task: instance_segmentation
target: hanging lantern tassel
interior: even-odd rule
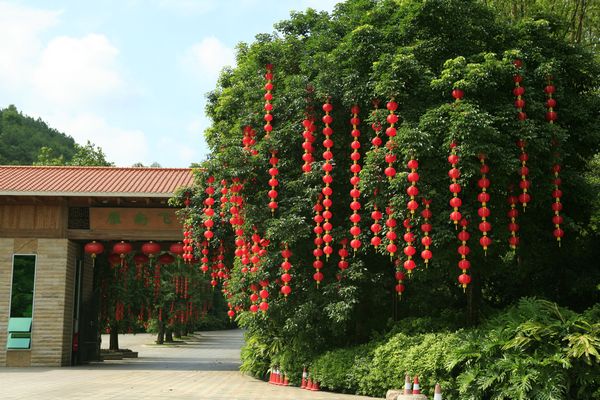
[[[386,209],[386,213],[388,216],[386,223],[387,228],[386,237],[389,241],[386,247],[386,249],[390,255],[390,259],[392,259],[397,251],[397,246],[394,241],[398,238],[395,230],[397,224],[396,220],[393,216],[394,213],[392,208],[388,206]]]
[[[424,220],[423,224],[421,226],[421,230],[423,234],[421,239],[421,243],[424,247],[424,249],[421,253],[421,257],[424,261],[426,267],[428,266],[430,261],[432,257],[432,253],[430,249],[431,243],[432,245],[432,240],[430,235],[432,227],[431,223],[429,222],[432,216],[432,213],[430,209],[431,200],[423,199],[422,202],[424,208],[421,213]]]
[[[87,255],[88,253],[92,259],[92,266],[95,267],[95,260],[98,254],[99,254],[103,253],[104,249],[104,245],[101,243],[95,241],[91,241],[93,242],[87,243],[84,247],[84,251]]]
[[[334,120],[330,114],[333,108],[329,100],[322,107],[325,114],[322,119],[325,126],[323,133],[326,137],[322,144],[326,150],[323,154],[324,161],[323,168],[325,175],[322,177],[325,187],[321,190],[324,197],[323,202],[324,210],[322,215],[324,219],[323,227],[324,231],[323,238],[324,244],[323,251],[327,260],[328,260],[333,251],[331,245],[333,238],[331,234],[332,226],[330,221],[332,218],[332,213],[330,209],[332,205],[332,201],[331,197],[333,193],[331,185],[333,181],[331,173],[333,166],[332,164],[333,154],[331,150],[333,146],[333,142],[331,138],[333,131],[330,125]]]
[[[388,138],[386,145],[388,152],[385,157],[385,160],[388,165],[385,169],[384,172],[388,179],[388,180],[392,180],[396,176],[396,171],[392,164],[397,160],[395,154],[393,154],[394,144],[392,140],[396,135],[397,131],[395,126],[398,121],[398,115],[394,114],[397,109],[398,105],[393,99],[388,102],[386,106],[390,114],[387,117],[387,121],[390,125],[386,130],[386,134]]]
[[[322,214],[323,210],[323,206],[321,203],[322,196],[320,194],[314,207],[315,215],[314,220],[316,224],[315,228],[313,229],[316,235],[314,242],[316,247],[313,251],[313,255],[315,256],[315,260],[313,262],[313,266],[316,271],[313,275],[313,279],[315,280],[318,287],[324,276],[321,270],[323,266],[323,262],[321,259],[324,253],[321,247],[324,243],[322,236],[323,232],[323,228],[320,224],[325,220]]]
[[[282,258],[283,256],[283,261],[281,265],[283,272],[281,276],[281,281],[284,283],[280,290],[283,295],[286,299],[291,292],[291,288],[289,284],[292,278],[289,272],[292,266],[289,260],[293,253],[290,251],[287,243],[285,243],[284,248],[281,252]]]
[[[564,235],[564,230],[560,228],[564,218],[560,214],[562,207],[561,199],[562,195],[560,173],[561,169],[560,160],[560,154],[557,149],[558,145],[558,141],[554,135],[554,130],[552,129],[553,134],[552,143],[554,150],[553,159],[554,157],[554,162],[552,168],[554,188],[552,194],[554,201],[552,204],[552,210],[554,214],[552,220],[554,227],[553,234],[560,248],[561,245],[561,241]],[[557,114],[554,109],[556,106],[556,100],[552,97],[555,92],[555,87],[552,82],[552,77],[547,77],[547,84],[544,90],[547,96],[546,105],[547,108],[546,119],[552,126],[557,119]]]
[[[470,249],[467,244],[467,242],[470,237],[470,235],[467,230],[468,222],[464,217],[460,222],[462,229],[457,235],[459,240],[460,240],[461,244],[458,248],[458,253],[460,254],[461,258],[457,266],[462,270],[462,274],[458,276],[458,280],[462,287],[465,292],[467,286],[471,281],[471,276],[467,274],[467,270],[471,267],[470,263],[467,259],[468,254],[470,253]]]
[[[481,165],[480,169],[481,177],[478,181],[478,185],[482,192],[478,194],[478,200],[481,204],[478,213],[481,219],[479,226],[479,230],[481,231],[482,235],[479,242],[484,251],[484,255],[487,255],[487,248],[491,245],[492,241],[488,234],[491,230],[491,224],[486,220],[490,215],[490,210],[487,206],[491,197],[487,191],[490,185],[490,180],[486,177],[489,172],[489,167],[486,163],[486,156],[482,154],[479,157]]]
[[[361,170],[359,162],[361,156],[359,151],[360,147],[359,136],[360,138],[360,131],[358,127],[360,120],[358,116],[360,109],[356,104],[352,108],[352,117],[350,121],[352,128],[351,134],[353,138],[351,145],[352,151],[351,156],[352,164],[349,171],[354,175],[350,178],[350,182],[353,187],[350,192],[352,200],[350,207],[352,211],[350,219],[353,225],[350,229],[350,232],[353,237],[350,243],[355,255],[361,244],[359,237],[361,231],[359,224],[361,217],[359,213],[361,206],[359,201],[360,193],[358,186],[360,182],[359,174]]]

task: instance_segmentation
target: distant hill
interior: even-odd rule
[[[44,121],[21,114],[13,104],[6,108],[0,110],[0,165],[86,165],[109,166],[114,165],[107,161],[101,149],[88,141],[86,145],[78,145],[73,138],[50,127]]]

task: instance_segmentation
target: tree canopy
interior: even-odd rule
[[[275,33],[257,35],[255,43],[238,45],[236,68],[223,70],[216,89],[208,94],[207,113],[213,122],[205,134],[212,153],[198,175],[190,219],[199,243],[202,239],[208,176],[229,186],[235,178],[242,183],[244,240],[251,246],[253,233],[267,240],[267,252],[257,273],[244,273],[240,258],[233,258],[234,233],[229,225],[231,203],[216,204],[215,236],[229,244],[234,269],[225,289],[231,305],[243,311],[237,320],[249,329],[244,367],[257,373],[275,362],[298,368],[324,349],[363,341],[401,317],[449,315],[468,324],[526,296],[544,297],[581,311],[598,300],[598,232],[589,224],[597,202],[597,186],[590,185],[590,161],[599,150],[600,67],[589,47],[578,45],[565,36],[561,18],[519,18],[515,23],[481,2],[457,0],[400,1],[394,0],[349,0],[336,6],[332,14],[309,9],[277,24]],[[422,196],[431,201],[433,258],[427,267],[419,260],[400,302],[395,292],[394,264],[405,260],[402,221],[406,218],[408,159],[418,159],[420,213]],[[314,207],[323,186],[323,141],[322,104],[332,104],[332,232],[335,253],[323,265],[324,280],[318,288],[313,281]],[[450,219],[448,157],[454,144],[460,158],[461,212],[469,222],[472,282],[465,294],[457,283],[459,254],[455,227]],[[360,107],[360,221],[362,248],[348,257],[349,269],[338,272],[340,240],[351,239],[350,226],[351,108]],[[507,198],[512,186],[517,193],[522,180],[519,139],[526,143],[526,163],[532,199],[525,211],[519,204],[519,247],[511,250]],[[374,206],[382,211],[390,206],[399,226],[398,251],[391,261],[388,253],[369,244]],[[492,244],[486,252],[479,245],[478,186],[482,153],[489,168],[489,202]],[[553,166],[559,162],[565,235],[560,248],[552,236]],[[386,103],[392,98],[398,105],[397,135],[391,139],[390,150],[370,144],[375,134],[370,125],[382,124],[382,142],[386,143]],[[303,120],[313,117],[316,125],[312,172],[303,173]],[[274,64],[272,133],[264,135],[265,67]],[[252,287],[267,282],[270,305],[265,317],[248,312]],[[291,249],[291,295],[284,297],[278,294],[282,271],[280,249],[286,244]],[[271,150],[277,150],[278,207],[273,214],[268,206]],[[523,78],[526,120],[518,120],[513,91],[517,71]],[[559,119],[552,125],[546,119],[546,87],[553,84]],[[244,127],[254,128],[256,156],[242,146]],[[395,155],[397,175],[388,180],[385,173],[387,153]],[[455,103],[450,95],[454,88],[464,91],[464,99]],[[415,228],[424,222],[417,214]],[[514,66],[517,59],[522,61],[522,69]]]

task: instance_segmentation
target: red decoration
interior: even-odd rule
[[[386,145],[388,152],[385,157],[385,161],[388,163],[388,167],[384,171],[385,175],[391,180],[396,174],[396,170],[394,169],[393,164],[396,160],[396,156],[393,154],[394,144],[392,140],[396,135],[397,131],[395,125],[398,121],[398,116],[394,113],[397,109],[398,105],[393,99],[388,102],[386,106],[389,111],[389,115],[387,117],[387,121],[390,125],[386,130],[386,134],[388,138]]]
[[[423,199],[422,201],[424,208],[421,213],[424,220],[423,224],[421,226],[421,231],[424,233],[421,239],[421,243],[424,247],[424,249],[421,253],[421,257],[424,261],[426,267],[432,257],[432,253],[430,249],[432,242],[430,235],[431,230],[432,226],[430,222],[429,222],[432,216],[432,213],[430,209],[431,200]]]
[[[395,229],[397,224],[396,220],[393,216],[394,213],[392,207],[386,207],[386,213],[388,216],[386,223],[387,228],[386,237],[388,239],[388,243],[386,247],[387,252],[391,255],[392,258],[397,251],[397,246],[395,243],[397,236]]]
[[[487,220],[490,215],[490,209],[486,206],[490,199],[490,195],[487,191],[490,185],[490,180],[486,177],[489,172],[489,166],[485,163],[486,157],[483,153],[479,157],[481,165],[480,169],[481,177],[478,181],[478,185],[481,191],[477,198],[481,205],[478,211],[481,221],[478,227],[482,234],[479,242],[483,249],[485,254],[487,254],[487,248],[491,245],[492,241],[488,234],[491,230],[491,224]]]
[[[265,86],[266,93],[264,97],[265,99],[265,108],[266,112],[264,119],[266,122],[264,128],[266,132],[265,139],[270,139],[270,134],[273,128],[272,124],[273,116],[272,111],[273,107],[271,102],[272,98],[273,82],[272,84],[273,76],[272,65],[267,63],[265,78],[267,82]],[[277,166],[278,162],[278,158],[276,157],[277,151],[271,148],[271,156],[269,161],[272,167],[268,170],[271,177],[269,181],[269,185],[271,188],[268,193],[269,199],[268,205],[273,215],[278,206],[277,200],[278,194],[276,188],[279,183],[276,177],[279,173]]]
[[[400,270],[401,268],[401,263],[399,259],[396,259],[395,265],[396,267],[395,278],[397,282],[395,286],[395,290],[399,297],[400,297],[405,290],[404,279],[405,281],[405,274]]]
[[[471,267],[470,263],[467,259],[467,255],[470,253],[470,249],[467,245],[467,242],[471,235],[467,231],[468,221],[463,218],[460,222],[462,229],[457,236],[461,244],[458,248],[458,253],[460,254],[461,258],[458,264],[459,269],[461,269],[463,273],[459,276],[458,280],[465,291],[467,286],[471,281],[471,277],[467,274],[467,270]]]
[[[159,244],[152,241],[142,244],[141,249],[142,253],[146,255],[150,258],[154,258],[161,250],[161,248]]]
[[[517,218],[519,214],[517,207],[518,197],[513,195],[512,185],[509,189],[509,195],[507,200],[510,206],[510,209],[507,214],[510,220],[508,225],[508,229],[510,232],[509,241],[509,245],[512,250],[516,250],[516,249],[519,244],[519,238],[518,236],[519,226],[517,222]]]
[[[338,254],[340,257],[340,261],[338,262],[338,266],[341,271],[342,272],[346,270],[348,268],[349,264],[347,260],[346,260],[349,254],[348,251],[347,246],[348,240],[345,238],[340,241],[340,243],[342,247],[338,250]]]
[[[256,131],[250,126],[245,126],[243,130],[243,137],[242,142],[244,146],[244,150],[250,153],[251,155],[256,156],[258,153],[258,151],[252,147],[256,144]],[[271,111],[272,105],[268,102],[265,106],[265,110]]]
[[[315,228],[313,229],[316,235],[314,242],[316,247],[313,251],[313,255],[315,256],[315,260],[313,262],[313,266],[316,271],[313,276],[313,278],[316,282],[318,286],[323,279],[323,275],[320,271],[323,266],[323,262],[321,259],[324,253],[321,247],[324,242],[322,236],[323,232],[323,228],[320,224],[325,220],[322,214],[323,210],[323,207],[321,203],[322,196],[320,194],[314,207],[315,215],[314,220],[316,224]]]
[[[323,154],[325,162],[322,168],[325,173],[322,179],[325,185],[322,191],[324,197],[323,202],[324,210],[322,215],[324,219],[323,227],[324,231],[323,238],[324,245],[323,250],[327,260],[333,251],[331,244],[333,238],[331,234],[332,226],[331,222],[332,214],[330,210],[332,203],[331,197],[333,193],[331,186],[333,179],[331,172],[333,168],[332,160],[333,158],[333,154],[331,150],[333,146],[333,142],[331,138],[333,131],[330,125],[334,120],[330,114],[333,108],[328,99],[327,102],[322,107],[325,114],[322,119],[325,125],[323,132],[325,139],[322,143],[326,150]]]
[[[312,154],[314,150],[313,144],[315,140],[314,133],[316,129],[316,125],[314,123],[314,118],[311,116],[307,116],[303,121],[303,125],[304,129],[303,134],[304,141],[302,146],[304,150],[304,153],[302,157],[304,163],[301,170],[305,173],[311,172],[312,168],[312,163],[315,161]]]
[[[462,204],[462,201],[458,195],[461,191],[461,187],[457,180],[460,176],[460,170],[456,167],[459,161],[459,157],[456,150],[457,144],[453,141],[450,145],[451,153],[448,158],[449,164],[450,162],[452,168],[449,170],[448,175],[451,179],[451,183],[449,189],[453,196],[450,201],[450,206],[454,209],[450,214],[450,218],[453,222],[456,228],[459,222],[462,218],[459,208]]]
[[[192,226],[188,224],[184,225],[183,237],[184,235],[183,243],[183,247],[184,253],[182,257],[185,263],[191,263],[193,259],[193,251]]]
[[[182,256],[184,253],[183,244],[180,242],[170,244],[169,251],[174,254],[178,257]]]
[[[361,170],[361,167],[359,163],[360,157],[360,144],[359,140],[360,134],[358,127],[360,120],[358,116],[360,109],[356,104],[352,108],[352,117],[350,121],[352,128],[351,134],[353,138],[351,145],[353,151],[351,154],[351,159],[353,163],[350,168],[350,172],[354,175],[350,178],[350,182],[353,187],[350,193],[352,200],[350,205],[352,212],[350,219],[353,225],[350,230],[350,232],[353,237],[350,244],[354,251],[360,248],[361,244],[359,237],[361,230],[359,226],[359,223],[361,219],[359,212],[361,205],[359,201],[360,193],[358,186],[360,182],[359,174]]]
[[[214,225],[214,211],[213,206],[215,201],[214,197],[215,189],[212,185],[216,179],[212,176],[209,176],[206,181],[207,185],[205,192],[208,197],[204,201],[205,208],[204,209],[204,216],[205,216],[203,224],[205,228],[203,236],[209,242],[214,237],[214,233],[212,229]]]
[[[382,230],[381,224],[379,223],[383,217],[382,213],[378,209],[376,204],[374,204],[374,210],[371,214],[371,217],[374,221],[370,228],[374,235],[371,239],[371,243],[376,249],[380,246],[381,242],[381,238],[379,234]]]
[[[415,235],[411,231],[412,227],[412,223],[410,218],[406,218],[403,222],[405,229],[405,233],[403,237],[406,244],[404,248],[404,254],[407,258],[403,265],[407,271],[409,275],[413,273],[411,272],[416,268],[416,264],[412,257],[416,254],[416,250],[412,243],[415,241]]]
[[[552,168],[553,178],[553,184],[554,188],[552,192],[552,196],[554,200],[552,204],[553,215],[552,220],[554,227],[553,234],[560,248],[561,245],[561,241],[564,236],[564,230],[560,228],[564,218],[560,214],[563,206],[561,202],[562,192],[560,188],[562,182],[560,176],[561,167],[560,160],[560,154],[556,148],[553,155],[554,161]],[[556,100],[552,97],[555,92],[555,87],[552,81],[552,77],[547,77],[547,85],[544,90],[547,97],[546,106],[548,110],[546,113],[546,119],[552,127],[557,118],[557,114],[554,109],[556,106]],[[554,134],[554,130],[552,130],[553,133],[552,144],[555,149],[558,145],[558,141]]]
[[[85,253],[90,255],[92,259],[96,259],[97,255],[103,253],[104,249],[104,245],[101,243],[94,241],[87,243],[84,247],[84,251]]]
[[[129,254],[132,250],[132,248],[131,244],[123,241],[116,243],[113,247],[113,252],[119,255],[119,256],[121,260],[121,266],[125,265],[124,264],[124,259],[128,253]]]
[[[289,272],[292,266],[290,262],[289,263],[289,259],[292,255],[292,252],[290,251],[287,243],[284,243],[284,249],[280,252],[283,258],[283,262],[281,263],[281,267],[283,272],[280,278],[283,285],[280,290],[282,294],[286,297],[291,293],[291,288],[289,284],[292,278]]]
[[[518,198],[523,207],[524,211],[531,200],[529,192],[531,182],[528,180],[529,170],[527,166],[528,155],[526,152],[526,141],[520,138],[517,143],[521,153],[519,157],[521,164],[519,172],[521,179],[519,185],[522,191]],[[516,69],[513,79],[515,86],[513,93],[516,97],[515,106],[517,109],[517,116],[519,120],[523,122],[527,119],[527,114],[522,110],[525,106],[525,102],[523,99],[523,94],[525,93],[525,89],[521,84],[523,78],[520,72],[522,65],[522,61],[517,59],[513,63]]]

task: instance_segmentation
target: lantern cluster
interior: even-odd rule
[[[247,125],[243,129],[243,137],[242,142],[244,150],[250,153],[251,155],[256,156],[259,152],[253,147],[256,143],[256,131],[252,127]],[[272,109],[272,105],[269,103],[265,104],[265,109]]]
[[[405,246],[403,250],[404,253],[407,258],[403,264],[409,275],[410,275],[416,267],[416,262],[412,259],[416,252],[416,248],[412,245],[415,240],[415,234],[411,231],[412,227],[412,222],[411,218],[407,218],[403,220],[403,224],[405,231],[403,238],[405,242]]]
[[[519,214],[517,207],[518,201],[518,197],[513,194],[513,189],[512,184],[509,188],[509,195],[507,199],[510,208],[507,214],[509,220],[508,229],[510,233],[509,240],[509,245],[512,250],[516,250],[519,244],[519,239],[518,232],[520,227],[517,221]]]
[[[407,208],[409,217],[404,220],[403,223],[405,230],[403,238],[405,242],[404,253],[407,258],[403,265],[410,275],[416,266],[413,256],[416,254],[416,248],[412,245],[415,240],[415,236],[411,230],[414,217],[414,215],[419,206],[418,202],[415,200],[419,192],[417,184],[420,178],[417,171],[418,167],[418,161],[412,157],[407,163],[407,167],[411,170],[406,177],[410,185],[407,187],[406,192],[409,197],[407,204]]]
[[[432,213],[430,208],[431,200],[423,199],[422,201],[424,208],[421,212],[421,216],[423,217],[423,222],[421,225],[421,230],[423,234],[421,238],[421,243],[424,247],[421,253],[421,257],[424,261],[426,267],[430,261],[432,257],[432,253],[430,247],[432,243],[432,239],[430,235],[432,227],[430,220],[432,216]]]
[[[280,252],[283,258],[283,262],[281,264],[282,273],[281,277],[282,286],[280,290],[282,294],[286,297],[291,293],[291,289],[290,284],[292,278],[289,272],[292,266],[289,260],[291,258],[292,254],[291,250],[289,250],[288,243],[284,243],[284,249]]]
[[[338,251],[338,256],[339,254],[340,259],[338,262],[338,266],[341,272],[345,271],[348,268],[349,264],[347,260],[347,258],[349,255],[347,247],[348,241],[345,237],[340,242],[341,247]]]
[[[373,219],[373,224],[371,224],[370,229],[373,233],[374,236],[371,239],[371,244],[377,249],[381,244],[382,238],[378,235],[382,231],[382,227],[380,223],[383,217],[382,213],[378,209],[377,204],[374,204],[374,210],[371,214],[371,218]]]
[[[260,283],[262,289],[260,290],[259,294],[261,301],[260,299],[259,309],[264,313],[268,310],[269,306],[268,301],[267,302],[269,295],[267,288],[268,289],[269,282],[266,280],[261,280]]]
[[[353,237],[350,243],[350,245],[355,252],[360,248],[361,244],[359,237],[361,230],[359,226],[359,223],[361,219],[359,212],[361,205],[359,201],[360,193],[358,186],[360,182],[359,174],[361,170],[361,167],[359,163],[360,158],[361,158],[359,150],[361,145],[359,141],[360,133],[358,126],[360,123],[359,115],[360,109],[356,104],[352,108],[352,117],[350,121],[352,128],[351,134],[353,138],[351,145],[352,151],[351,156],[352,164],[349,171],[353,174],[350,180],[352,187],[350,193],[352,200],[350,206],[352,213],[350,220],[353,224],[349,231]]]
[[[214,176],[209,176],[206,181],[207,182],[207,186],[205,190],[207,197],[204,201],[205,208],[204,209],[204,216],[205,216],[203,224],[205,228],[203,235],[206,240],[210,242],[210,240],[214,237],[214,233],[212,229],[214,225],[214,212],[213,206],[215,202],[214,196],[215,190],[214,186],[212,186],[215,180]]]
[[[386,144],[387,151],[388,151],[385,157],[385,160],[388,165],[384,171],[385,175],[391,180],[396,174],[396,171],[392,164],[396,161],[396,157],[393,153],[394,145],[392,139],[396,136],[397,132],[395,125],[398,121],[398,116],[394,113],[397,109],[398,105],[393,99],[388,102],[386,106],[390,114],[387,117],[387,121],[390,125],[386,130],[386,135],[388,136],[388,140]]]
[[[457,182],[461,174],[458,167],[459,157],[456,150],[457,146],[456,142],[452,142],[450,145],[451,153],[448,157],[448,161],[451,165],[451,168],[448,172],[451,182],[449,189],[452,194],[452,198],[450,199],[449,203],[453,210],[450,214],[450,218],[457,228],[459,222],[462,218],[462,214],[459,210],[462,204],[462,199],[458,196],[461,191],[461,185]]]
[[[389,253],[391,258],[394,256],[397,251],[397,246],[395,242],[397,238],[397,234],[395,230],[397,223],[396,219],[394,217],[394,212],[390,205],[386,209],[387,219],[385,223],[387,228],[386,235],[387,240],[388,238],[388,243],[386,247],[387,252]]]
[[[395,266],[396,270],[395,271],[395,278],[397,282],[395,286],[395,290],[399,297],[400,297],[405,290],[404,279],[405,281],[405,275],[403,271],[401,269],[401,263],[399,259],[396,259]]]
[[[273,67],[271,64],[267,64],[266,69],[267,71],[265,75],[266,82],[265,87],[266,92],[264,96],[265,100],[265,114],[264,119],[266,123],[264,127],[266,134],[264,139],[269,139],[273,128],[272,124],[273,118],[272,112],[273,108],[272,100],[273,98],[272,92],[273,88]],[[278,162],[277,153],[275,149],[270,149],[271,156],[269,162],[271,165],[269,172],[270,178],[269,183],[270,189],[268,193],[269,199],[268,207],[270,208],[272,213],[274,213],[278,206],[277,199],[278,193],[276,189],[279,183],[276,177],[279,173],[277,166]]]
[[[313,153],[314,149],[313,144],[315,140],[314,132],[316,131],[316,125],[314,124],[314,120],[311,116],[307,116],[303,121],[303,125],[304,129],[303,134],[304,141],[302,145],[304,152],[302,158],[304,163],[301,170],[305,173],[309,173],[312,169],[312,163],[314,162]]]
[[[200,270],[205,274],[209,271],[210,267],[209,266],[210,260],[209,255],[210,253],[209,244],[207,240],[203,240],[200,244],[201,250],[201,254],[202,256],[200,260],[201,262]]]
[[[481,191],[477,197],[478,202],[480,202],[480,206],[478,210],[478,214],[481,219],[481,221],[478,227],[482,235],[479,240],[479,242],[483,249],[485,254],[487,254],[487,248],[491,245],[492,241],[489,235],[492,227],[489,221],[487,220],[490,215],[490,210],[487,206],[490,200],[490,196],[488,192],[488,189],[490,185],[490,181],[487,175],[489,172],[489,167],[486,163],[486,156],[482,154],[478,157],[481,165],[480,168],[481,177],[478,181],[478,185]]]
[[[471,281],[471,276],[467,274],[467,270],[471,267],[470,263],[467,259],[468,254],[470,253],[470,249],[466,242],[470,239],[470,235],[467,230],[468,225],[468,221],[464,218],[460,220],[461,229],[457,236],[461,243],[458,248],[458,252],[461,258],[458,264],[459,269],[461,269],[462,273],[458,278],[459,283],[465,290],[467,286]]]
[[[323,225],[324,232],[322,237],[324,243],[323,250],[327,260],[333,252],[331,245],[333,238],[331,234],[332,226],[331,222],[332,216],[331,207],[333,203],[331,198],[333,191],[331,186],[333,179],[331,172],[333,168],[332,162],[333,156],[332,149],[334,144],[331,138],[333,131],[330,125],[334,121],[330,113],[333,108],[332,104],[328,101],[322,107],[325,114],[322,119],[324,124],[323,133],[325,137],[323,144],[326,150],[323,154],[324,162],[323,167],[324,175],[322,179],[325,185],[321,191],[324,197],[323,202],[324,209],[322,215],[324,220]]]
[[[315,246],[316,246],[313,252],[315,259],[313,262],[313,266],[316,271],[313,275],[313,279],[317,282],[317,287],[323,279],[323,274],[321,270],[323,266],[323,262],[321,259],[324,253],[321,247],[323,244],[323,240],[322,236],[323,232],[323,227],[320,225],[324,222],[324,218],[322,214],[323,210],[323,205],[321,204],[322,196],[319,195],[316,203],[314,207],[315,214],[314,219],[316,225],[314,231],[316,236],[314,240]]]
[[[229,193],[229,189],[227,184],[227,180],[223,179],[221,181],[221,187],[220,191],[221,195],[220,202],[220,210],[219,215],[221,218],[222,224],[225,225],[226,223],[226,218],[225,220],[227,206],[229,201],[229,198],[227,197]]]
[[[560,228],[564,218],[560,214],[562,207],[561,199],[562,195],[560,174],[561,168],[558,150],[554,152],[554,160],[552,168],[553,178],[553,185],[552,198],[553,196],[552,210],[554,214],[552,218],[552,222],[554,226],[553,234],[559,246],[564,235],[564,230]],[[547,98],[546,103],[547,110],[546,115],[546,119],[551,125],[557,120],[557,114],[555,110],[556,105],[556,101],[553,96],[555,92],[555,86],[553,85],[552,78],[548,77],[547,85],[544,89]],[[553,147],[556,147],[558,143],[554,136],[552,140]]]

